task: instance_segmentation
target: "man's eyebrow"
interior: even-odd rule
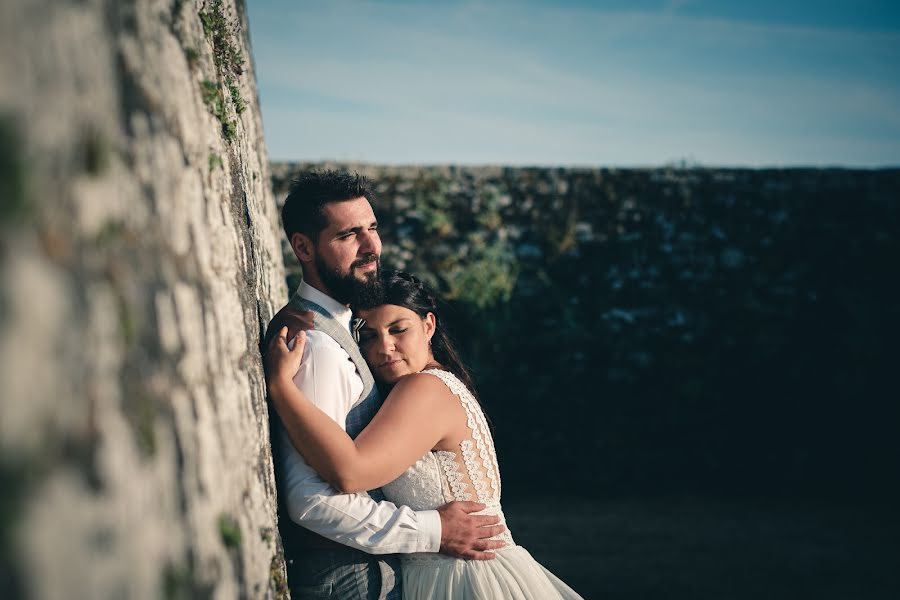
[[[361,231],[367,227],[361,226],[352,227],[340,230],[335,233],[335,236],[339,236],[344,235],[350,233],[356,233]],[[368,227],[377,226],[377,220],[370,223]]]

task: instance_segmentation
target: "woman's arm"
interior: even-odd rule
[[[293,444],[311,466],[337,489],[343,492],[354,492],[373,489],[393,480],[446,437],[458,408],[448,388],[438,378],[420,374],[409,375],[398,382],[372,421],[354,442],[341,427],[306,398],[292,381],[299,367],[305,343],[305,333],[298,334],[293,349],[288,349],[285,338],[286,329],[282,329],[269,346],[266,357],[269,375],[267,380],[270,396]]]

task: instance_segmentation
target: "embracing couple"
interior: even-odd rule
[[[414,275],[380,270],[381,245],[368,181],[356,175],[329,171],[305,174],[293,183],[282,212],[284,230],[303,269],[303,281],[289,303],[270,323],[265,353],[269,397],[281,420],[273,438],[281,498],[289,519],[283,517],[281,527],[290,588],[294,598],[398,599],[517,598],[527,599],[580,598],[576,593],[517,546],[506,527],[500,504],[500,479],[492,437],[468,373],[450,342],[434,296]]]

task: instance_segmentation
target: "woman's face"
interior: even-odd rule
[[[435,316],[429,312],[424,319],[420,317],[413,311],[397,305],[386,304],[358,313],[366,322],[360,332],[360,348],[376,379],[392,385],[402,376],[420,371],[433,361],[430,342],[435,330]]]

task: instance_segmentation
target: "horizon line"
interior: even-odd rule
[[[900,163],[894,164],[872,165],[820,164],[799,163],[760,165],[703,163],[687,160],[677,160],[669,162],[651,164],[639,163],[524,163],[512,162],[508,163],[444,162],[378,162],[366,160],[340,159],[286,159],[270,158],[268,162],[272,164],[298,164],[302,163],[319,164],[331,163],[345,165],[377,167],[408,168],[458,167],[471,168],[574,169],[621,169],[642,170],[663,169],[696,170],[711,169],[736,170],[838,170],[881,171],[900,170]]]

